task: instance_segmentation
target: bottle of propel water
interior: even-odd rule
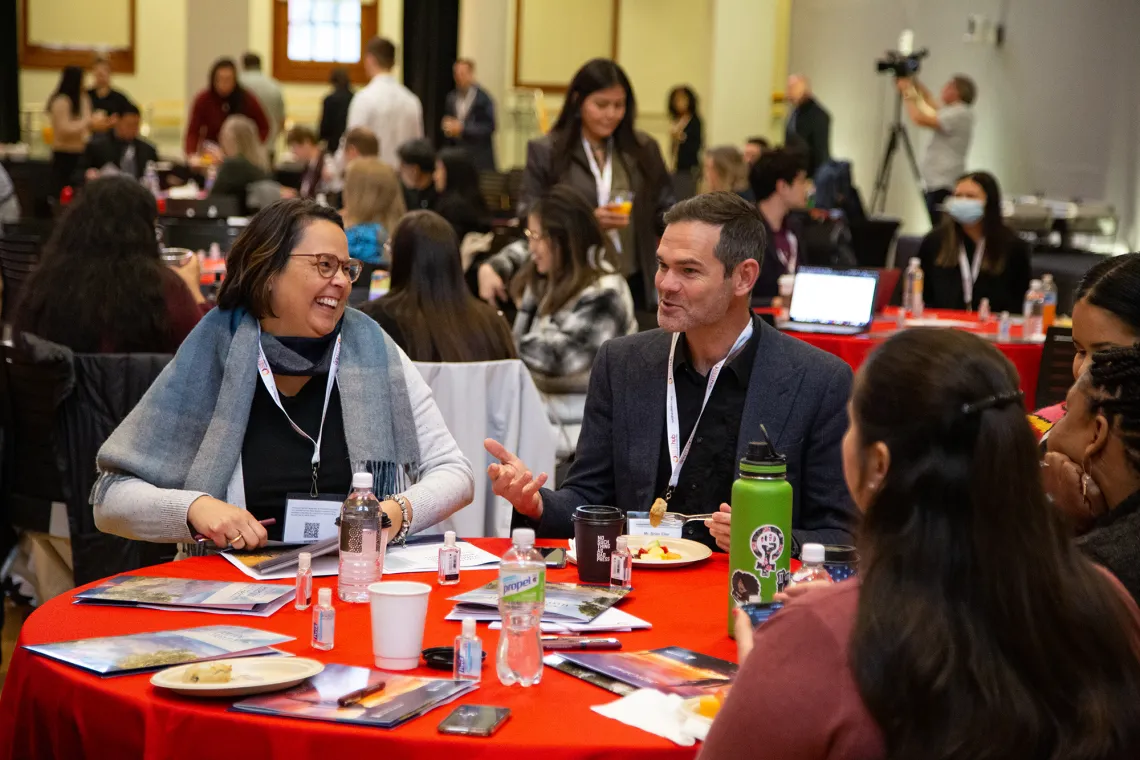
[[[369,472],[354,473],[352,484],[353,490],[343,504],[339,520],[340,541],[339,548],[338,596],[343,602],[368,602],[368,586],[378,580],[380,549],[380,503],[372,492],[373,477]]]
[[[512,534],[513,547],[502,557],[499,575],[499,608],[502,624],[497,656],[497,675],[502,684],[529,686],[540,682],[543,668],[543,654],[540,623],[545,601],[545,563],[542,556],[534,547],[534,530],[525,528],[516,528]]]

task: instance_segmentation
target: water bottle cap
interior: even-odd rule
[[[821,564],[825,561],[825,549],[822,544],[812,543],[807,543],[802,546],[801,551],[801,559],[804,563]]]
[[[472,637],[476,635],[476,620],[473,618],[463,618],[461,626],[462,626],[461,630],[464,637]]]
[[[921,264],[921,259],[918,257],[911,257],[908,262],[909,266],[915,268],[919,268]]]
[[[616,542],[616,548],[620,550],[624,550],[628,549],[628,536],[622,535],[617,537]]]
[[[528,548],[534,546],[535,537],[535,533],[533,529],[527,528],[515,528],[512,533],[512,540],[515,545],[524,548]]]
[[[331,606],[332,600],[332,592],[331,588],[325,587],[318,590],[318,601],[321,606]]]
[[[371,489],[373,485],[373,475],[367,472],[358,472],[353,475],[352,484],[352,489]]]
[[[311,565],[311,553],[307,552],[301,552],[298,557],[298,566],[300,571],[304,571],[310,569]]]
[[[753,441],[749,443],[745,456],[740,462],[740,469],[741,473],[765,475],[776,475],[786,473],[786,457],[776,452],[764,425],[761,425],[761,431],[764,437],[764,441]]]
[[[1041,289],[1042,285],[1043,285],[1042,280],[1038,279],[1033,279],[1030,283],[1030,290],[1037,290]]]
[[[451,530],[445,532],[444,537],[446,546],[454,546],[456,541],[456,535],[455,531],[449,531]]]

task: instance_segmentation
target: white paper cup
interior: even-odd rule
[[[370,584],[368,588],[370,607],[373,651],[376,667],[391,670],[408,670],[417,668],[421,654],[428,602],[431,586],[422,583],[405,581],[384,581]]]
[[[783,274],[778,279],[778,294],[785,299],[791,298],[794,288],[795,279],[796,275],[792,274]]]

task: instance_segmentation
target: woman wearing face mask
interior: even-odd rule
[[[952,197],[945,202],[945,214],[942,224],[923,239],[919,252],[926,278],[924,293],[925,305],[932,308],[976,310],[982,298],[988,298],[992,312],[1020,313],[1031,276],[1030,246],[1005,225],[1002,218],[1000,189],[996,179],[987,172],[972,172],[959,179]]]
[[[204,533],[216,546],[250,550],[282,536],[290,505],[314,492],[344,500],[355,472],[371,472],[373,490],[391,521],[393,542],[438,522],[471,501],[474,483],[471,468],[448,431],[428,387],[412,363],[370,317],[346,307],[351,285],[361,272],[361,263],[350,258],[340,215],[310,200],[280,200],[257,213],[236,240],[227,258],[227,276],[218,295],[218,306],[202,320],[139,404],[109,438],[96,457],[99,476],[91,497],[99,530],[129,538],[159,542],[190,542],[192,533]],[[269,518],[277,520],[267,531],[258,521]]]
[[[608,59],[594,59],[585,64],[572,78],[560,116],[549,134],[528,144],[526,168],[520,194],[519,216],[525,218],[535,202],[557,184],[566,183],[577,189],[595,206],[594,215],[618,251],[619,270],[627,279],[638,311],[654,310],[656,302],[655,280],[657,239],[664,230],[663,213],[675,203],[672,182],[656,141],[644,133],[635,131],[636,103],[628,77],[618,64]]]

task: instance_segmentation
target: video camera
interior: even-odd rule
[[[896,78],[910,78],[919,72],[921,60],[929,55],[929,50],[924,48],[908,55],[905,55],[897,51],[889,51],[883,58],[876,61],[877,73],[892,72]]]

